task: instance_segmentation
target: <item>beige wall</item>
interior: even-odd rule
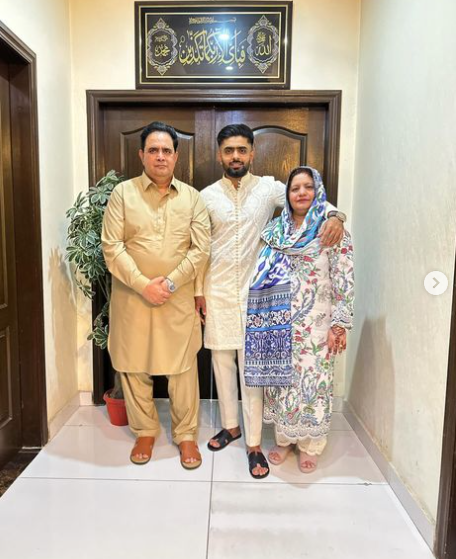
[[[0,0],[0,20],[36,53],[37,59],[38,109],[43,264],[45,328],[46,373],[48,408],[48,416],[51,420],[78,390],[76,344],[77,319],[72,284],[64,258],[66,230],[65,211],[73,202],[71,82],[69,12],[68,0],[36,0],[28,3]]]
[[[353,219],[357,277],[356,328],[351,340],[347,362],[347,396],[354,409],[391,463],[432,520],[436,518],[448,349],[456,227],[456,192],[454,186],[456,158],[454,95],[456,88],[456,74],[454,70],[456,3],[452,0],[381,0],[364,0],[362,6],[355,189]],[[434,269],[444,272],[450,280],[450,287],[443,296],[433,297],[424,290],[423,281],[426,274]]]
[[[356,106],[360,5],[360,0],[320,0],[316,2],[309,0],[294,0],[291,89],[343,89],[342,135],[340,166],[340,184],[339,207],[350,214],[352,199]],[[71,14],[73,45],[74,139],[74,172],[75,192],[88,187],[87,132],[85,93],[87,89],[135,89],[134,44],[134,0],[71,0]],[[90,314],[86,305],[81,304],[79,328],[79,386],[81,390],[91,390],[92,384],[91,348],[85,341],[90,325]],[[343,373],[339,371],[336,386],[336,394],[343,395]],[[103,22],[106,38],[100,37],[100,22]]]

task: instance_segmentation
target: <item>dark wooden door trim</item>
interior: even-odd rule
[[[14,183],[14,222],[21,225],[15,228],[16,268],[18,299],[19,344],[22,411],[23,447],[40,447],[46,443],[48,437],[45,368],[44,327],[42,262],[40,209],[39,161],[38,152],[38,122],[36,80],[36,58],[34,53],[0,21],[0,57],[8,62],[10,71],[12,128],[12,160]]]
[[[456,555],[456,262],[455,264],[450,334],[448,367],[444,427],[439,497],[434,551],[438,559],[454,559]]]
[[[89,182],[94,185],[106,171],[103,156],[103,110],[109,107],[148,106],[172,105],[176,107],[186,106],[228,108],[232,107],[238,109],[243,106],[250,108],[254,106],[261,107],[271,106],[288,108],[301,107],[321,107],[328,113],[325,143],[325,172],[323,178],[326,185],[337,192],[339,155],[341,108],[342,91],[258,90],[243,89],[239,90],[224,90],[207,88],[203,90],[195,89],[181,90],[169,89],[121,91],[87,90],[89,169]],[[105,358],[103,352],[93,345],[94,399],[95,404],[101,404],[105,384],[104,373]],[[94,316],[99,313],[100,303],[94,300]]]

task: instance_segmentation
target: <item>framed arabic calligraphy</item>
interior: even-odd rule
[[[289,88],[290,78],[292,1],[254,1],[224,2],[210,1],[192,2],[135,2],[136,88],[154,88],[158,85],[192,87],[203,83],[226,87],[253,86],[267,88]]]

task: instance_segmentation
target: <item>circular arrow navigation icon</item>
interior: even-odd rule
[[[426,275],[424,282],[424,286],[427,292],[432,295],[440,295],[444,293],[448,287],[448,280],[444,273],[437,271],[433,271]]]

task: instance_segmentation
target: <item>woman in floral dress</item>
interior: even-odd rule
[[[269,223],[262,235],[265,245],[260,255],[249,293],[246,339],[246,358],[245,377],[247,386],[265,386],[264,421],[274,424],[276,445],[269,453],[269,460],[276,465],[283,462],[296,445],[299,452],[298,468],[305,473],[312,472],[316,467],[318,457],[325,448],[330,427],[333,393],[333,372],[335,355],[346,349],[346,333],[352,326],[354,289],[353,250],[350,236],[346,231],[339,246],[327,248],[321,247],[318,233],[324,220],[326,195],[319,172],[309,167],[298,167],[291,172],[287,185],[287,203],[280,217]]]

